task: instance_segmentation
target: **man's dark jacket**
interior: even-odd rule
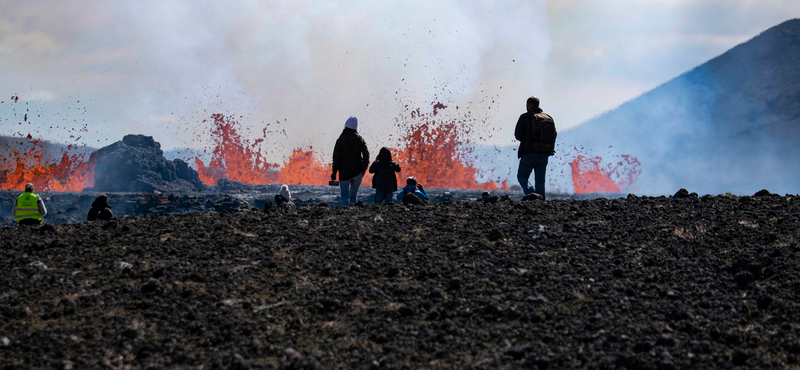
[[[372,187],[378,190],[382,190],[397,191],[397,179],[395,173],[401,171],[400,165],[393,161],[390,150],[384,147],[379,152],[378,157],[376,162],[373,162],[368,171],[375,174],[372,181]]]
[[[334,148],[332,170],[334,176],[339,172],[339,180],[344,181],[352,179],[362,173],[366,171],[369,165],[369,152],[366,144],[363,138],[354,130],[349,128],[345,128],[340,136],[337,140]]]
[[[103,220],[108,220],[114,218],[113,214],[110,207],[106,202],[98,198],[92,203],[92,207],[89,212],[87,218],[88,221]]]
[[[532,148],[532,144],[540,142],[541,140],[539,132],[533,132],[532,123],[533,115],[539,113],[543,113],[543,109],[536,107],[529,111],[520,115],[515,128],[515,137],[520,143],[518,151],[518,158],[520,158],[524,155],[530,153],[539,153]],[[553,154],[543,152],[539,154]]]

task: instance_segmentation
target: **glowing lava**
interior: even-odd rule
[[[396,152],[395,160],[400,164],[402,171],[400,175],[401,180],[411,175],[415,177],[425,186],[444,188],[475,189],[497,190],[499,186],[493,181],[479,183],[476,179],[478,171],[471,162],[471,151],[467,138],[471,128],[463,121],[451,120],[447,121],[434,119],[440,112],[448,107],[438,101],[433,104],[433,114],[421,113],[419,109],[410,111],[410,116],[400,121],[397,126],[406,129],[399,141],[399,148]],[[507,189],[507,183],[504,181],[500,188]]]
[[[223,178],[248,184],[261,184],[272,183],[273,173],[277,166],[265,161],[260,149],[260,144],[264,139],[258,139],[251,143],[250,141],[241,137],[237,130],[238,122],[231,117],[213,113],[211,135],[213,142],[212,157],[207,166],[197,157],[195,161],[200,179],[207,185],[215,185],[218,180]]]
[[[503,182],[500,187],[493,181],[479,183],[476,179],[478,172],[469,159],[471,151],[465,138],[470,130],[460,121],[436,121],[433,117],[448,106],[435,102],[432,114],[420,113],[419,109],[412,111],[410,117],[397,124],[406,130],[398,143],[399,149],[393,150],[393,158],[404,168],[398,179],[415,175],[424,186],[450,188],[507,189],[507,181]],[[239,123],[230,116],[214,113],[211,129],[212,142],[211,159],[207,165],[199,158],[194,159],[201,181],[208,185],[215,185],[219,179],[224,178],[248,184],[266,184],[271,183],[325,185],[330,178],[331,164],[319,161],[311,149],[296,148],[282,166],[266,162],[261,146],[266,138],[266,129],[263,137],[253,141],[244,139],[238,131]],[[368,172],[363,181],[363,186],[371,186],[371,176]],[[377,153],[377,146],[373,143],[372,151]]]
[[[26,138],[14,139],[14,146],[8,145],[5,156],[0,156],[0,188],[7,190],[22,190],[27,182],[33,183],[38,191],[82,191],[84,188],[94,186],[94,161],[84,162],[85,154],[75,152],[76,147],[72,145],[61,151],[61,158],[57,161],[52,161],[45,159],[51,157],[47,151],[50,147],[46,141],[39,139],[35,139],[29,134]]]
[[[570,163],[572,179],[574,187],[574,192],[579,194],[592,193],[619,193],[622,191],[627,191],[641,172],[640,165],[638,159],[629,155],[624,155],[618,156],[619,160],[615,163],[606,165],[601,157],[588,157],[580,154]]]

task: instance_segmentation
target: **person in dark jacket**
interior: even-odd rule
[[[421,200],[426,202],[430,200],[430,199],[427,193],[424,189],[422,185],[418,183],[417,179],[414,177],[408,177],[406,186],[402,188],[401,192],[398,195],[398,200],[402,202],[404,198],[408,194],[412,194]]]
[[[102,194],[95,199],[89,212],[87,217],[87,221],[104,220],[108,220],[114,218],[114,216],[109,205],[107,204],[108,200],[108,195]]]
[[[364,175],[368,168],[370,155],[364,140],[357,132],[358,121],[356,117],[352,116],[346,121],[344,130],[336,142],[333,155],[332,171],[331,180],[336,180],[336,176],[338,171],[341,191],[342,205],[347,206],[351,204],[355,204],[357,200],[357,193]]]
[[[372,181],[373,187],[376,191],[374,200],[374,204],[387,203],[392,203],[393,192],[397,191],[397,179],[395,173],[401,171],[400,165],[393,161],[391,153],[388,148],[384,147],[380,150],[375,162],[373,162],[369,169],[369,172],[375,174]]]
[[[545,175],[549,157],[554,152],[538,152],[534,149],[532,144],[540,142],[539,133],[534,132],[532,125],[533,115],[540,114],[545,115],[551,119],[553,118],[548,115],[539,107],[540,101],[538,97],[532,96],[527,99],[526,104],[527,112],[522,114],[519,118],[515,128],[515,138],[521,142],[518,151],[518,157],[520,161],[518,169],[517,178],[523,190],[525,195],[535,192],[541,195],[543,200],[545,199]],[[535,187],[531,187],[529,180],[531,172],[534,172],[534,183]]]

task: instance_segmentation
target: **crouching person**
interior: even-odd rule
[[[408,177],[406,181],[408,183],[402,189],[398,195],[398,200],[406,204],[423,203],[431,200],[421,184],[420,185],[415,177]]]
[[[107,204],[108,200],[108,195],[102,194],[95,199],[91,206],[92,206],[87,216],[87,221],[104,220],[109,220],[114,218],[114,216],[109,205]]]
[[[387,203],[392,203],[393,192],[397,191],[397,179],[395,173],[401,171],[400,165],[393,161],[391,153],[388,148],[384,147],[380,150],[375,162],[369,167],[369,172],[374,174],[372,181],[373,186],[376,190],[374,204]]]
[[[282,185],[279,194],[275,194],[275,202],[278,207],[285,207],[294,208],[295,206],[291,197],[291,193],[287,185]]]

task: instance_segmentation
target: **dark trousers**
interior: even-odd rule
[[[375,197],[374,200],[374,204],[388,203],[392,203],[393,193],[393,191],[389,190],[384,190],[376,189]]]
[[[549,154],[533,153],[529,153],[522,156],[520,160],[517,177],[525,195],[535,192],[541,195],[544,200],[545,198],[545,179],[546,169],[548,162]],[[531,187],[529,180],[531,172],[534,172],[534,183],[535,187]]]
[[[29,219],[23,219],[19,221],[18,222],[19,225],[32,226],[41,225],[41,222],[39,221],[41,220],[28,218]]]

